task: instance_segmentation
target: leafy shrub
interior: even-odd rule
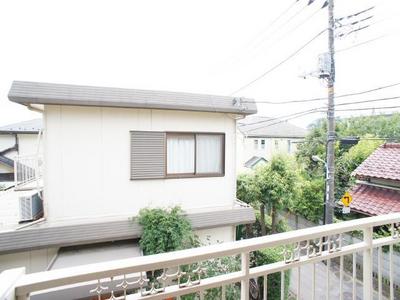
[[[169,209],[153,208],[155,209],[146,208],[139,211],[138,222],[143,228],[143,232],[139,243],[145,255],[150,255],[195,247],[199,245],[198,237],[193,232],[191,225],[187,218],[183,214],[181,208],[177,206]]]

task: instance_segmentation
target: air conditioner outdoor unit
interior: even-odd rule
[[[42,217],[43,215],[43,202],[38,192],[34,193],[25,195],[19,197],[20,218],[20,222],[33,221],[38,219]]]

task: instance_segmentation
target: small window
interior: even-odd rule
[[[258,141],[256,138],[254,141],[254,149],[257,150],[258,150]]]
[[[291,140],[289,140],[287,141],[288,149],[288,153],[290,154],[292,149],[291,148]]]
[[[278,149],[279,147],[279,141],[277,140],[275,140],[275,149]]]
[[[167,177],[182,176],[204,176],[223,175],[224,171],[224,134],[191,133],[167,133]]]
[[[266,141],[267,140],[263,139],[261,141],[261,149],[265,149]]]

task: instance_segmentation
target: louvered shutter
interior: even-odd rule
[[[166,136],[165,132],[139,131],[131,131],[131,180],[140,179],[150,179],[165,178],[165,152]]]

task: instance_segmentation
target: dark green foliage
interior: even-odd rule
[[[145,255],[157,254],[172,251],[195,247],[199,245],[198,239],[194,234],[192,230],[191,225],[179,207],[174,207],[170,209],[164,209],[156,208],[152,209],[146,208],[139,211],[138,222],[143,228],[143,233],[140,240],[140,245]]]
[[[275,248],[270,248],[258,251],[253,252],[251,256],[252,267],[265,265],[281,261],[283,260],[283,247],[277,247]],[[268,281],[267,279],[268,292],[267,299],[272,300],[277,300],[281,299],[281,274],[282,273],[279,272],[268,275]],[[284,282],[285,290],[285,294],[284,299],[288,299],[288,294],[290,282],[290,274],[287,270],[285,273],[285,284]],[[258,284],[260,292],[260,296],[259,299],[263,299],[262,295],[263,289],[263,278],[258,278]]]

